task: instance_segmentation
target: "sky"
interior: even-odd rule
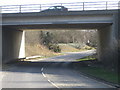
[[[0,5],[17,5],[30,4],[41,4],[54,3],[64,3],[77,2],[90,2],[94,1],[92,2],[103,1],[120,1],[120,0],[0,0]]]

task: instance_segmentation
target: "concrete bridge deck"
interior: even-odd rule
[[[51,13],[43,13],[45,12],[37,13],[13,13],[5,14],[1,15],[3,16],[3,21],[2,25],[4,26],[8,26],[17,28],[22,29],[41,29],[48,28],[46,29],[51,28],[57,28],[58,30],[58,26],[60,28],[79,28],[77,29],[84,28],[88,29],[92,28],[93,29],[106,26],[107,25],[109,25],[113,23],[113,15],[116,14],[117,14],[117,10],[111,10],[105,11],[107,10],[104,10],[100,11],[71,11],[67,12]],[[31,26],[32,24],[32,28]]]

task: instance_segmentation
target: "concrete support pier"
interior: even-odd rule
[[[112,63],[114,58],[113,53],[114,46],[113,43],[111,35],[112,37],[112,31],[111,26],[107,26],[107,27],[99,29],[98,32],[99,37],[98,44],[98,57],[100,61],[102,61],[106,66],[108,62],[109,64],[110,62],[110,66],[111,66],[115,65]]]

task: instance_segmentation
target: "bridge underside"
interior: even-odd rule
[[[112,29],[114,29],[114,25],[110,23],[103,24],[99,23],[101,24],[60,24],[52,25],[54,24],[40,25],[24,25],[16,26],[18,25],[12,26],[4,26],[2,32],[3,38],[2,42],[3,48],[2,52],[3,56],[3,62],[6,62],[20,58],[24,58],[25,56],[24,45],[23,41],[24,34],[22,33],[26,30],[73,30],[90,29],[97,29],[98,31],[98,39],[99,37],[98,44],[98,56],[99,60],[105,61],[104,62],[105,64],[108,63],[110,67],[114,67],[114,66],[117,61],[117,43],[116,31]],[[22,45],[21,43],[22,41]]]
[[[117,69],[118,55],[118,14],[112,14],[112,12],[107,13],[103,11],[101,14],[97,15],[98,12],[96,11],[95,10],[94,14],[91,12],[84,12],[86,13],[79,12],[79,15],[45,15],[40,16],[38,13],[33,15],[34,14],[19,14],[15,15],[16,19],[15,17],[14,19],[14,15],[6,16],[3,19],[3,28],[1,32],[0,33],[0,38],[2,35],[2,40],[0,40],[0,48],[2,48],[2,53],[1,51],[0,56],[2,56],[3,63],[5,63],[9,61],[24,57],[24,30],[64,30],[72,30],[91,29],[97,29],[98,31],[98,54],[98,59],[103,62],[106,66],[112,67],[116,67]],[[73,14],[75,13],[73,12],[72,12]],[[105,14],[110,14],[108,15]],[[67,14],[69,14],[68,12]],[[28,16],[30,17],[27,17]],[[44,22],[46,23],[43,23]],[[47,23],[48,22],[50,23]]]
[[[10,26],[12,25],[8,26],[9,25],[2,27],[5,28],[3,27],[8,27],[20,30],[37,30],[44,29],[42,30],[47,29],[58,29],[56,30],[61,29],[59,30],[64,29],[65,29],[69,30],[67,29],[71,30],[76,29],[74,30],[79,29],[77,30],[84,29],[95,29],[102,28],[113,24],[111,23],[77,23],[73,24],[40,24],[36,25],[32,24],[28,25],[14,25]]]

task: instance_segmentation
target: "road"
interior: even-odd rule
[[[64,63],[59,64],[48,62],[45,64],[41,64],[41,62],[36,62],[34,63],[30,62],[32,63],[18,64],[20,63],[12,65],[10,69],[3,72],[6,72],[2,80],[2,88],[57,88],[55,89],[64,88],[114,88],[114,87],[109,85],[102,82],[97,81],[88,77],[83,75],[77,71],[67,66],[67,64],[62,64]],[[58,63],[60,63],[59,61]],[[74,54],[75,56],[75,53]]]
[[[40,59],[36,60],[37,63],[38,62],[76,62],[76,59],[83,58],[83,57],[91,55],[95,53],[95,50],[87,50],[89,51],[75,52],[70,52],[62,53],[65,55],[56,56],[48,58]],[[35,62],[35,60],[29,60],[34,62]]]

